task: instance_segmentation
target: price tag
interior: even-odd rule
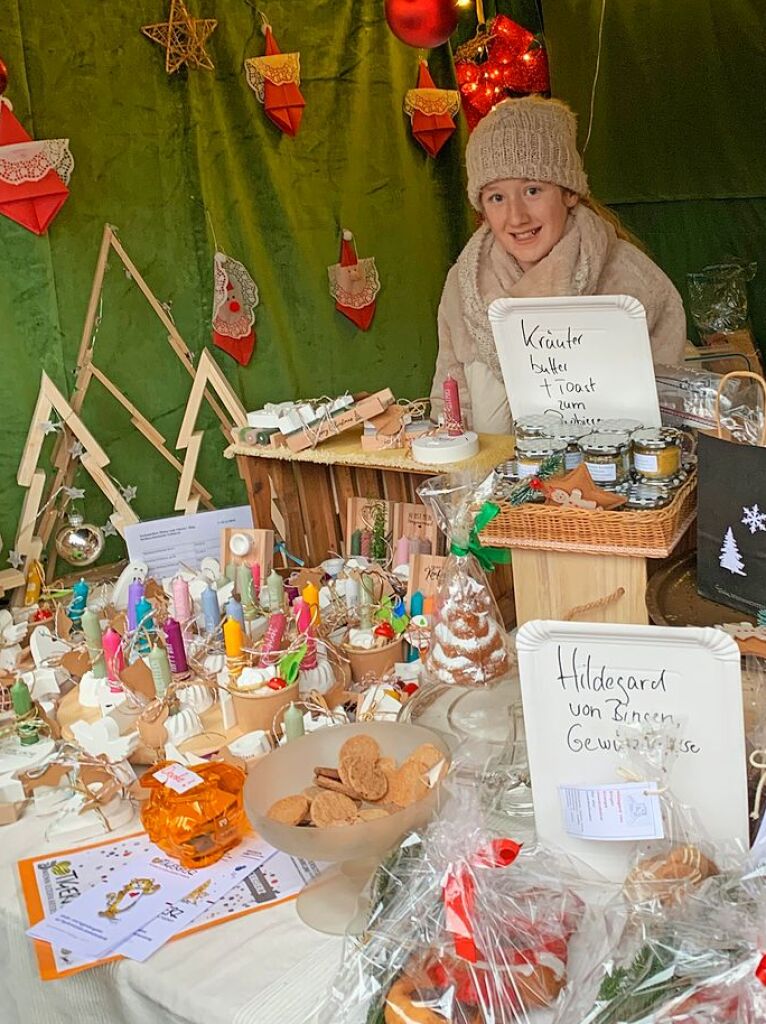
[[[174,763],[154,773],[156,779],[178,794],[182,794],[204,782],[203,778],[186,767],[180,764]]]
[[[606,785],[582,786],[559,786],[559,794],[565,831],[570,835],[580,838],[603,841],[627,841],[661,839],[664,835],[660,800],[652,782],[635,782]]]

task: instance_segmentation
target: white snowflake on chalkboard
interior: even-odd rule
[[[744,564],[739,551],[738,546],[731,527],[729,527],[724,536],[719,558],[719,563],[722,568],[726,569],[733,574],[745,576],[748,574],[744,571]]]
[[[766,531],[766,513],[761,512],[757,503],[750,507],[743,507],[743,517],[741,522],[749,528],[752,535],[759,531]]]

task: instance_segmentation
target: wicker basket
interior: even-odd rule
[[[696,517],[697,476],[695,470],[679,489],[671,503],[662,509],[652,511],[630,510],[624,511],[586,510],[570,507],[528,504],[515,506],[499,501],[501,511],[481,534],[482,544],[502,547],[654,558],[665,558],[671,553]]]

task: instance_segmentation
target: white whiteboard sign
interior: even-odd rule
[[[520,299],[504,298],[492,302],[488,312],[513,417],[551,412],[562,416],[565,422],[595,424],[606,418],[632,418],[647,426],[659,426],[661,422],[645,310],[641,303],[631,296],[573,296]]]
[[[739,650],[731,637],[717,629],[656,627],[604,623],[590,624],[534,620],[523,625],[516,637],[536,826],[540,840],[567,850],[610,879],[622,882],[636,848],[633,842],[595,842],[565,834],[558,789],[560,785],[586,785],[619,782],[618,767],[626,765],[619,755],[619,729],[644,723],[680,723],[681,749],[672,767],[670,786],[681,802],[693,807],[712,839],[739,839],[747,850],[749,837],[745,746]]]

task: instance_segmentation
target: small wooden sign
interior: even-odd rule
[[[273,563],[274,531],[267,529],[226,527],[221,530],[221,571],[225,573],[226,565],[250,565],[257,562],[261,567],[261,579],[264,583],[271,571]],[[250,544],[249,550],[245,553],[240,555],[234,553],[230,547],[231,537],[246,537]]]
[[[407,595],[407,601],[408,607],[413,595],[419,591],[425,597],[436,596],[444,578],[444,568],[447,560],[444,556],[416,554],[411,556],[409,563],[409,577]]]
[[[381,498],[349,497],[347,501],[346,518],[346,528],[344,537],[346,557],[350,557],[352,536],[357,531],[372,533],[377,510],[381,509],[384,516],[384,534],[387,542],[391,543],[394,521],[395,503]]]
[[[151,671],[143,659],[139,657],[120,673],[120,679],[128,689],[153,701],[157,697],[155,684]]]
[[[440,548],[440,531],[430,510],[423,503],[397,503],[394,512],[393,541],[394,549],[401,537],[416,538],[427,541],[431,545],[430,555],[438,555]]]

